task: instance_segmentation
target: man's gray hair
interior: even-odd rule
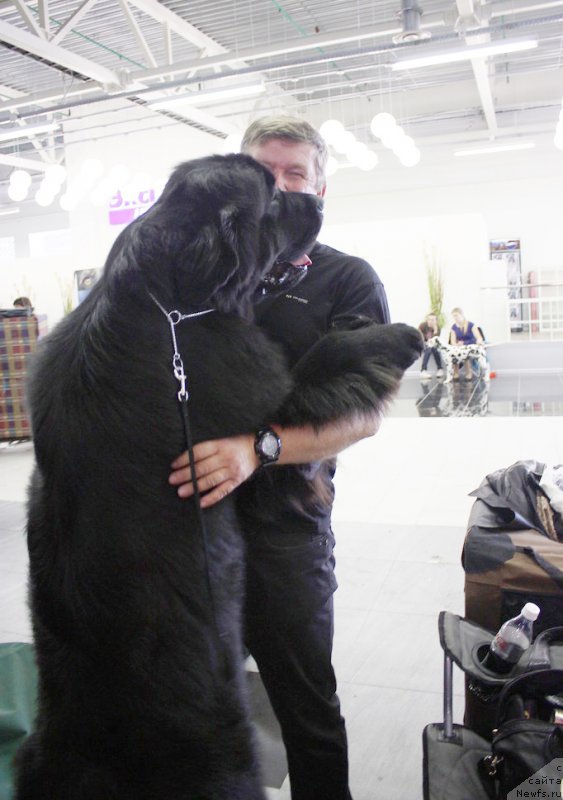
[[[320,133],[307,122],[298,118],[280,115],[260,118],[252,122],[246,130],[241,143],[241,151],[246,154],[254,145],[258,145],[272,139],[283,139],[296,142],[305,142],[311,144],[315,149],[315,167],[317,187],[318,192],[323,188],[326,182],[325,170],[328,157],[328,151],[326,143]]]

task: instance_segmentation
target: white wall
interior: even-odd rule
[[[548,136],[536,150],[460,159],[453,156],[453,148],[435,147],[424,151],[420,166],[410,169],[401,167],[388,151],[382,152],[380,165],[370,173],[349,169],[339,171],[329,180],[322,240],[361,255],[373,264],[387,287],[393,319],[418,323],[426,312],[428,304],[424,252],[433,250],[443,270],[445,289],[445,311],[460,305],[469,317],[482,324],[488,339],[499,343],[508,339],[507,302],[505,290],[490,288],[506,285],[506,276],[489,259],[489,241],[493,239],[521,239],[523,273],[533,270],[563,268],[563,258],[559,233],[563,216],[563,153],[555,149]]]
[[[482,215],[465,213],[440,216],[409,217],[381,221],[326,225],[322,238],[337,248],[363,257],[373,265],[385,284],[393,320],[418,324],[429,310],[426,263],[433,259],[441,268],[445,283],[444,308],[447,312],[454,306],[462,306],[470,318],[480,322],[485,310],[487,317],[487,337],[493,341],[506,340],[508,333],[508,321],[505,313],[506,303],[504,293],[490,297],[487,309],[482,308],[479,284],[489,280],[488,239],[486,224]]]
[[[129,183],[143,189],[147,183],[159,193],[173,168],[180,162],[223,150],[223,140],[185,125],[176,124],[171,120],[145,108],[139,109],[132,108],[127,114],[124,124],[125,133],[90,142],[82,129],[92,123],[86,111],[84,120],[75,117],[69,125],[68,139],[71,143],[66,146],[66,160],[70,186],[80,179],[80,167],[87,158],[99,159],[103,166],[102,177],[108,174],[115,165],[124,165],[129,171],[129,178],[119,188],[124,191]],[[80,268],[103,267],[109,248],[122,228],[108,223],[108,205],[96,207],[86,199],[70,212],[70,220],[76,252],[82,254]],[[111,111],[111,103],[106,103],[107,114],[111,119],[113,132],[116,118]],[[96,123],[103,129],[104,115],[96,115]]]

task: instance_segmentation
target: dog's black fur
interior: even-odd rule
[[[168,322],[148,291],[167,309],[187,313],[214,307],[214,313],[180,322],[175,331],[188,378],[189,406],[195,442],[253,431],[266,422],[323,424],[344,414],[367,412],[383,405],[397,386],[403,370],[416,358],[421,347],[418,332],[405,326],[369,326],[330,333],[288,374],[281,351],[246,319],[258,282],[278,257],[291,259],[308,250],[320,227],[319,202],[312,196],[276,192],[272,176],[248,156],[216,156],[179,165],[155,206],[121,233],[111,251],[102,277],[83,303],[43,342],[30,382],[29,397],[37,465],[30,489],[28,532],[31,607],[40,678],[38,725],[18,755],[16,800],[256,800],[263,798],[243,686],[240,621],[243,586],[243,545],[232,496],[204,512],[209,560],[209,587],[201,531],[193,501],[181,501],[167,481],[172,459],[185,448]]]

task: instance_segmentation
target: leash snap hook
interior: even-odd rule
[[[189,396],[186,386],[187,379],[185,374],[182,360],[178,352],[173,355],[173,365],[174,377],[180,382],[180,388],[178,392],[178,400],[181,402],[187,401]]]

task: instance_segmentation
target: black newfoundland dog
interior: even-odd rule
[[[213,156],[178,166],[154,207],[123,231],[110,252],[103,276],[83,303],[46,338],[36,360],[28,390],[37,463],[30,489],[28,532],[31,607],[40,680],[36,730],[19,752],[16,768],[16,800],[259,800],[263,795],[245,698],[240,623],[243,588],[243,542],[232,496],[203,512],[203,527],[194,501],[181,501],[167,481],[172,459],[186,447],[179,395],[185,370],[194,442],[252,431],[273,420],[323,424],[343,414],[380,407],[396,388],[403,371],[421,351],[418,332],[403,325],[371,326],[328,334],[290,376],[279,349],[247,320],[258,290],[275,262],[294,260],[311,246],[320,226],[319,201],[311,195],[278,193],[271,175],[248,156]]]

